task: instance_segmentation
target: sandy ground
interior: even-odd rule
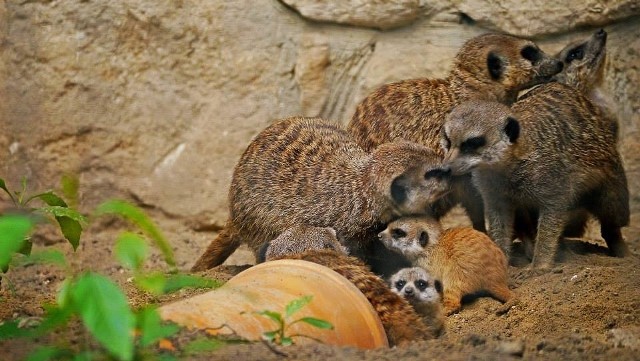
[[[512,359],[545,360],[640,360],[640,214],[633,214],[631,226],[623,231],[634,255],[621,259],[606,256],[602,241],[595,238],[563,241],[562,262],[546,273],[533,272],[526,267],[510,267],[511,286],[518,295],[518,301],[507,313],[499,314],[501,303],[490,298],[484,297],[469,301],[460,313],[448,317],[445,334],[434,340],[414,343],[409,347],[366,351],[318,344],[292,346],[280,349],[288,359],[313,360],[412,360],[434,359],[443,360],[507,360]],[[133,306],[155,301],[151,297],[136,291],[127,280],[131,275],[120,267],[112,255],[112,249],[117,233],[126,226],[121,222],[101,221],[88,229],[77,252],[73,253],[68,245],[61,240],[54,227],[43,227],[34,238],[36,248],[54,247],[65,251],[75,270],[93,270],[111,276],[127,291]],[[53,301],[57,287],[65,276],[64,272],[53,266],[36,265],[11,269],[3,280],[0,292],[0,320],[41,316],[43,312],[42,303]],[[149,209],[150,215],[159,222],[173,245],[180,269],[187,270],[215,234],[210,231],[195,231],[190,222],[167,219]],[[84,345],[91,340],[77,324],[69,330],[61,331],[34,341],[0,341],[3,360],[20,360],[39,345],[62,339],[69,345]],[[285,358],[262,343],[227,346],[214,352],[201,353],[184,358],[208,360],[272,360]],[[227,265],[208,271],[206,275],[225,280],[247,267],[232,267],[254,262],[247,249],[240,249],[228,260]],[[185,291],[156,300],[162,303],[190,295],[195,291]],[[151,258],[150,267],[162,267],[161,258],[157,255]],[[457,224],[463,218],[453,215],[449,220],[450,224]]]

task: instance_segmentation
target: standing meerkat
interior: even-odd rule
[[[441,130],[446,116],[453,107],[469,99],[486,99],[510,104],[515,101],[519,91],[548,80],[562,69],[563,63],[545,54],[531,41],[503,34],[484,34],[468,40],[457,53],[452,69],[445,79],[420,79],[406,80],[384,85],[376,89],[360,103],[348,125],[348,130],[365,150],[371,151],[382,144],[400,139],[404,139],[424,145],[436,152],[441,158],[444,154],[440,148]],[[486,230],[481,197],[472,185],[469,176],[460,176],[453,184],[453,192],[441,200],[431,211],[439,218],[458,202],[466,209],[475,229]]]
[[[468,227],[451,228],[443,231],[441,226],[436,219],[426,216],[419,217],[404,217],[390,223],[386,229],[379,234],[380,239],[389,249],[400,253],[407,257],[414,265],[426,269],[429,273],[442,282],[443,292],[443,303],[446,315],[460,311],[462,296],[474,294],[484,291],[503,303],[513,299],[514,293],[508,288],[508,263],[504,254],[486,234]]]
[[[411,305],[401,296],[391,291],[385,281],[371,272],[367,266],[358,259],[330,249],[310,249],[301,253],[285,254],[273,259],[295,259],[313,262],[330,268],[350,281],[364,294],[378,314],[387,335],[390,346],[404,346],[413,341],[426,340],[437,337],[438,333],[431,325],[433,321],[425,316],[421,317]]]
[[[428,325],[431,331],[434,335],[440,335],[444,328],[444,316],[442,310],[441,304],[442,284],[424,269],[420,267],[411,267],[409,268],[403,268],[389,278],[390,287],[393,292],[405,298],[423,318],[423,322]]]
[[[580,92],[601,108],[603,115],[610,119],[612,123],[611,129],[617,135],[618,129],[616,117],[610,111],[608,101],[599,89],[603,80],[604,66],[606,58],[606,51],[607,33],[601,29],[592,34],[589,38],[572,42],[566,46],[554,56],[563,62],[563,70],[554,76],[555,81],[568,85]],[[519,239],[524,243],[526,252],[530,259],[533,255],[533,242],[537,231],[536,222],[538,217],[537,213],[531,214],[525,214],[526,210],[518,209],[516,215],[514,237]],[[589,215],[585,209],[571,211],[571,216],[564,228],[563,237],[580,237],[584,235]]]
[[[292,117],[274,123],[258,134],[245,151],[235,168],[229,192],[230,219],[193,267],[194,272],[219,265],[242,243],[247,243],[257,256],[262,244],[275,238],[291,226],[333,227],[352,254],[365,258],[369,257],[376,239],[374,229],[399,215],[418,213],[448,191],[448,173],[440,167],[440,159],[430,150],[424,146],[404,141],[385,144],[369,154],[355,143],[350,135],[335,123],[317,118]]]
[[[600,109],[572,87],[558,83],[548,83],[533,90],[511,107],[496,102],[470,101],[455,108],[449,115],[444,127],[445,146],[448,152],[445,158],[454,174],[472,173],[474,183],[482,193],[489,222],[489,235],[509,255],[516,209],[525,209],[539,216],[532,266],[545,269],[553,265],[562,232],[573,210],[585,208],[600,221],[602,235],[612,255],[623,256],[629,252],[621,233],[621,228],[629,224],[629,207],[627,181],[617,147],[617,124],[601,114]]]

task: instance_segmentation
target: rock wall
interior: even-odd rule
[[[381,83],[415,77],[444,77],[458,48],[467,39],[492,29],[534,38],[543,49],[552,54],[569,41],[586,37],[599,26],[609,31],[609,54],[604,91],[612,100],[622,128],[621,147],[633,195],[632,208],[640,211],[640,6],[636,0],[586,1],[529,0],[522,3],[511,0],[492,2],[486,5],[464,0],[412,1],[351,0],[342,2],[277,0],[236,1],[142,0],[115,2],[104,0],[80,1],[5,1],[0,4],[0,175],[16,188],[21,177],[28,176],[32,189],[55,188],[64,171],[80,174],[84,206],[88,209],[109,196],[130,197],[169,216],[193,219],[198,227],[222,225],[226,216],[226,194],[234,164],[252,137],[274,119],[292,115],[322,116],[347,123],[358,101]]]

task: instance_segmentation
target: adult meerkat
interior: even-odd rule
[[[427,325],[433,334],[440,335],[444,328],[444,316],[442,310],[441,304],[442,284],[424,269],[420,267],[411,267],[409,268],[403,268],[389,278],[390,287],[393,292],[405,298],[423,318],[423,322]]]
[[[404,217],[390,223],[387,228],[379,234],[381,240],[389,249],[400,253],[407,257],[414,265],[425,269],[442,283],[444,308],[447,315],[453,314],[461,309],[462,296],[486,292],[501,302],[506,302],[514,298],[514,293],[508,288],[508,264],[505,255],[486,234],[468,227],[451,228],[443,231],[441,226],[437,220],[428,216]]]
[[[348,125],[348,130],[365,150],[371,151],[382,144],[400,139],[404,139],[425,145],[441,157],[445,154],[440,147],[441,130],[446,116],[453,107],[469,99],[486,99],[510,104],[515,101],[519,91],[548,80],[562,69],[562,62],[546,54],[532,41],[502,34],[484,34],[468,40],[457,53],[452,69],[445,79],[412,79],[384,85],[376,89],[360,103]],[[453,184],[453,191],[432,208],[432,213],[439,218],[458,202],[466,209],[475,229],[485,231],[485,223],[481,197],[472,185],[469,176],[460,176]]]
[[[440,167],[440,159],[430,150],[424,146],[404,141],[389,143],[368,154],[358,146],[349,134],[335,123],[317,118],[292,117],[274,123],[258,134],[245,151],[235,168],[229,192],[230,219],[193,267],[194,272],[220,265],[242,242],[247,243],[256,255],[263,244],[275,238],[291,226],[333,227],[352,254],[367,258],[376,240],[372,230],[397,216],[419,212],[448,191],[448,173]]]
[[[508,255],[514,227],[514,214],[517,209],[533,210],[538,216],[538,226],[532,263],[532,267],[547,268],[553,265],[562,232],[573,210],[585,208],[600,221],[602,235],[612,255],[623,256],[629,252],[621,233],[621,227],[629,224],[629,207],[627,181],[617,147],[617,125],[602,114],[599,108],[572,87],[558,83],[549,83],[535,88],[510,108],[500,103],[481,101],[469,101],[455,108],[448,116],[444,128],[445,147],[448,152],[445,159],[454,174],[472,173],[475,184],[482,193],[489,221],[489,234]]]
[[[290,254],[301,253],[308,250],[313,250],[330,249],[346,255],[349,253],[347,248],[338,240],[336,232],[332,227],[325,227],[294,226],[287,229],[275,239],[265,243],[261,248],[258,254],[257,261],[262,262]]]
[[[285,254],[273,259],[296,259],[310,261],[330,268],[350,281],[364,294],[378,314],[385,330],[390,345],[404,346],[413,341],[433,339],[439,333],[430,325],[433,321],[424,316],[420,316],[412,306],[401,296],[391,291],[385,281],[371,272],[363,262],[356,258],[334,250],[326,249],[310,249],[301,253]]]
[[[589,38],[573,42],[567,45],[554,56],[563,62],[563,70],[554,76],[555,81],[571,86],[589,98],[592,102],[600,107],[603,113],[612,123],[611,129],[617,135],[618,129],[617,120],[610,110],[606,98],[599,89],[603,79],[604,67],[606,56],[607,32],[601,29],[592,34]],[[533,243],[537,230],[536,224],[538,216],[536,210],[529,210],[517,209],[516,213],[514,237],[520,239],[524,244],[527,255],[530,259],[533,255]],[[571,216],[564,228],[563,237],[583,237],[589,215],[585,209],[571,211]]]

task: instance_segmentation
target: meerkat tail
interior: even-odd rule
[[[240,246],[241,242],[234,235],[232,228],[227,224],[224,229],[222,229],[196,262],[191,269],[192,272],[203,271],[220,265]]]

